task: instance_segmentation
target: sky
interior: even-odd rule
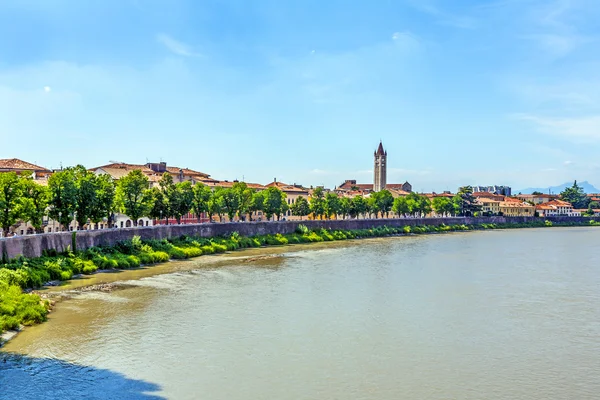
[[[142,164],[157,161],[206,172],[215,178],[264,183],[273,181],[333,187],[350,178],[366,184],[373,181],[373,153],[381,139],[388,153],[388,183],[411,182],[415,191],[454,190],[459,186],[505,184],[515,188],[551,186],[576,179],[600,185],[600,11],[598,0],[176,0],[0,0],[0,158],[19,158],[51,168],[80,164],[93,168],[114,161]]]

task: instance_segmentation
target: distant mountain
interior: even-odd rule
[[[545,194],[551,193],[552,194],[560,194],[564,189],[573,185],[573,181],[556,186],[543,188],[528,188],[512,192],[516,194],[520,193],[525,194],[530,194],[536,191],[541,192]],[[585,193],[600,193],[600,189],[598,189],[586,181],[581,182],[577,182],[580,187],[582,187]]]

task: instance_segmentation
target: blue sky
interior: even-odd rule
[[[92,167],[114,160],[135,163],[160,160],[208,173],[217,178],[266,183],[275,178],[290,183],[337,185],[345,179],[372,182],[372,154],[381,138],[388,152],[388,183],[409,180],[418,191],[454,189],[461,184],[509,184],[515,188],[552,185],[579,178],[600,185],[600,29],[598,0],[500,0],[496,1],[388,0],[356,1],[324,0],[0,0],[0,158],[17,157],[53,168],[79,163]]]

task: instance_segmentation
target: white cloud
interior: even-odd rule
[[[169,50],[173,53],[179,55],[188,57],[199,56],[201,55],[194,52],[191,46],[188,45],[171,37],[171,36],[161,33],[156,36],[157,41],[163,45]]]
[[[558,136],[577,142],[592,142],[600,141],[600,115],[584,117],[574,117],[554,118],[525,114],[520,114],[516,116],[518,119],[532,123],[540,132]]]
[[[565,161],[563,164],[566,166],[570,166],[571,165],[575,163],[572,161]]]
[[[43,90],[47,93],[49,93],[51,91],[51,87],[49,86],[44,86]]]

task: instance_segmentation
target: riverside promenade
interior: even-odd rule
[[[544,219],[535,217],[449,217],[447,218],[412,218],[321,220],[209,223],[174,225],[164,225],[145,227],[123,228],[69,232],[50,233],[20,236],[8,238],[0,238],[0,256],[2,260],[9,260],[22,255],[29,258],[40,257],[44,251],[53,250],[60,252],[75,248],[79,250],[83,250],[94,246],[111,246],[121,241],[129,240],[136,236],[140,236],[143,240],[173,238],[183,236],[211,237],[226,236],[236,232],[244,236],[250,236],[272,234],[292,234],[301,223],[311,229],[341,229],[346,230],[367,229],[384,226],[396,227],[426,225],[457,225],[464,224],[469,225],[492,224],[518,224],[536,222]],[[585,223],[593,218],[583,217],[547,217],[546,220],[558,223]]]

